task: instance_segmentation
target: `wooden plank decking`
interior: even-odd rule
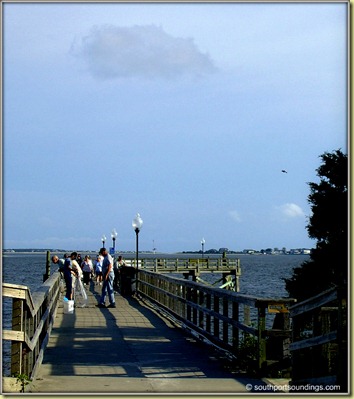
[[[31,386],[29,392],[36,393],[168,393],[246,393],[246,383],[262,384],[261,380],[252,380],[239,378],[225,370],[214,352],[210,347],[198,342],[184,331],[167,320],[162,318],[153,310],[134,298],[125,298],[116,294],[116,309],[102,309],[96,307],[102,287],[93,285],[88,290],[89,305],[84,308],[75,308],[74,314],[63,314],[63,306],[59,308],[52,333],[37,377]]]

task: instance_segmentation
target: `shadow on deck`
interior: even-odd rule
[[[62,305],[58,310],[54,326],[37,379],[33,383],[30,389],[32,393],[169,393],[242,393],[252,391],[249,384],[265,385],[262,381],[239,377],[223,368],[222,360],[212,348],[196,340],[180,328],[174,325],[134,298],[125,298],[116,293],[116,309],[102,309],[96,307],[102,288],[92,283],[88,291],[88,307],[76,308],[74,314],[64,314]]]

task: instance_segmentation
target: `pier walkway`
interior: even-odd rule
[[[197,341],[185,331],[167,319],[160,317],[155,310],[134,298],[126,298],[116,293],[116,308],[96,308],[101,291],[101,287],[91,283],[88,293],[88,306],[83,308],[76,307],[74,314],[64,314],[62,302],[59,306],[54,325],[44,357],[37,376],[31,385],[30,393],[109,393],[113,394],[144,393],[159,393],[172,394],[191,393],[228,394],[249,392],[251,388],[246,389],[246,384],[265,384],[260,380],[241,378],[227,370],[221,356],[209,346]]]

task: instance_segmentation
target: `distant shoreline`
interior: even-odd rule
[[[21,250],[3,250],[1,255],[13,255],[17,254],[32,255],[40,254],[44,255],[48,251],[52,254],[62,254],[75,252],[73,250]],[[235,255],[250,256],[260,256],[264,255],[269,256],[300,255],[308,256],[310,253],[284,253],[280,252],[274,253],[268,253],[256,252],[252,253],[238,252],[234,252],[232,251],[225,254],[235,256]],[[139,255],[154,255],[159,256],[174,255],[194,255],[192,256],[198,255],[202,256],[201,252],[161,252],[143,251],[139,251]],[[98,254],[98,251],[91,250],[74,250],[78,253],[83,254]],[[135,251],[118,251],[114,254],[116,255],[120,254],[125,255],[135,255]],[[203,256],[207,258],[209,256],[222,256],[222,253],[208,253],[204,252]]]

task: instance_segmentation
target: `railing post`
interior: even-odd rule
[[[193,321],[192,319],[193,324],[197,326],[198,324],[198,312],[196,308],[194,306],[192,311],[193,317]],[[198,290],[195,288],[193,288],[192,293],[192,302],[196,304],[198,304]]]
[[[338,349],[339,347],[338,356],[339,354],[338,361],[337,382],[341,387],[342,392],[348,391],[348,378],[347,374],[348,356],[348,349],[347,342],[348,344],[347,329],[347,290],[342,287],[338,287],[337,293],[338,313],[337,335]]]
[[[154,272],[157,273],[158,271],[158,261],[156,257],[154,260]]]
[[[186,314],[186,319],[189,321],[191,321],[191,307],[188,303],[187,305]],[[186,287],[186,299],[187,301],[191,301],[191,289],[190,287]]]
[[[265,308],[262,306],[258,308],[258,367],[259,371],[264,365],[265,360],[266,362],[266,341],[264,336],[265,328],[266,330],[266,325]]]
[[[206,330],[209,334],[211,331],[211,318],[210,314],[207,314],[206,317]],[[212,294],[208,293],[206,295],[206,308],[209,310],[211,310],[211,295]]]
[[[223,340],[227,345],[228,343],[228,339],[229,335],[228,326],[229,326],[227,322],[223,322]],[[229,303],[228,298],[224,297],[223,300],[223,316],[228,317],[229,309]]]
[[[241,272],[240,261],[239,259],[236,260],[235,273],[235,291],[238,292],[240,291],[240,284],[239,277],[241,276]]]
[[[187,295],[186,288],[183,284],[180,288],[180,293],[182,300],[186,300],[187,299]],[[182,318],[186,318],[187,311],[186,308],[185,302],[181,302],[181,314]]]
[[[204,329],[204,315],[203,311],[199,311],[199,327],[203,329]],[[203,307],[204,307],[204,301],[205,295],[203,291],[200,291],[199,294],[199,305]]]
[[[22,342],[18,341],[12,341],[11,346],[11,375],[18,373],[22,374],[23,362],[23,358],[22,354],[23,346]],[[23,331],[23,312],[24,304],[22,299],[15,299],[14,297],[12,307],[12,330],[17,331]]]
[[[215,336],[218,340],[219,339],[220,331],[219,324],[219,320],[218,318],[214,316],[214,338]],[[213,309],[215,313],[219,313],[219,296],[218,298],[215,294],[214,296],[214,309]]]
[[[244,310],[243,308],[244,316],[244,323],[246,326],[250,326],[251,325],[250,312],[250,307],[248,305],[244,305]]]
[[[237,355],[239,348],[239,329],[233,326],[232,329],[232,341],[233,339],[232,345]],[[233,320],[239,322],[239,305],[237,302],[233,302],[232,305],[232,316]]]

